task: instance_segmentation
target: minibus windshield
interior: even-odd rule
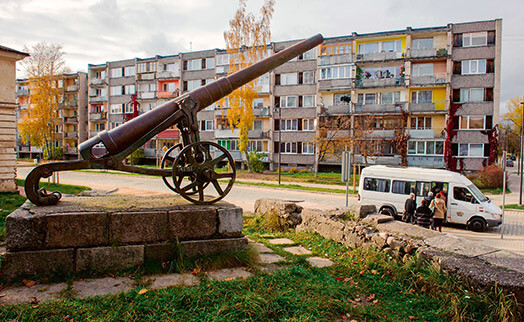
[[[470,191],[475,197],[478,201],[483,202],[488,200],[488,198],[484,196],[480,190],[474,185],[469,185],[468,188]]]

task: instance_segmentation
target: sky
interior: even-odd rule
[[[183,52],[216,48],[225,48],[223,33],[238,7],[238,0],[0,0],[0,44],[18,50],[42,42],[62,44],[67,65],[74,71],[87,71],[87,65],[138,57],[143,58],[159,55],[169,55]],[[521,18],[524,13],[524,0],[324,0],[320,1],[300,0],[276,0],[275,9],[271,25],[272,41],[307,38],[320,32],[325,37],[349,35],[353,32],[364,33],[404,29],[409,26],[415,28],[441,26],[453,23],[503,18],[502,36],[501,109],[511,97],[524,95],[524,89],[521,72],[524,72],[524,25]],[[248,11],[257,14],[264,0],[248,0]],[[24,77],[20,70],[16,77]]]

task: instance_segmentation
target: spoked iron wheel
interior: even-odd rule
[[[180,143],[170,148],[166,152],[162,158],[161,165],[161,169],[173,168],[172,167],[175,159],[180,153],[183,147],[184,146]],[[174,177],[170,176],[162,176],[162,179],[166,185],[173,191],[178,193],[174,185]],[[189,195],[194,194],[198,192],[196,187],[191,190],[186,192]],[[196,176],[190,180],[195,180]],[[171,180],[173,181],[173,185],[171,184]],[[204,188],[209,184],[208,182]]]
[[[173,179],[175,191],[184,198],[196,204],[211,204],[220,200],[226,196],[232,188],[236,175],[235,164],[233,159],[229,152],[221,146],[213,142],[202,141],[193,143],[185,147],[174,160],[173,169]],[[206,196],[206,187],[209,185],[210,192],[218,194],[217,196]],[[224,164],[226,170],[217,172],[219,164]],[[223,189],[218,180],[224,180],[226,185]]]

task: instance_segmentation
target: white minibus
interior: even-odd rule
[[[417,206],[421,205],[421,200],[427,196],[430,191],[435,195],[441,191],[445,193],[447,206],[446,222],[451,223],[463,224],[475,231],[483,231],[488,227],[493,227],[501,224],[501,209],[486,197],[482,193],[471,181],[461,174],[445,170],[424,168],[384,166],[378,165],[367,167],[363,170],[360,177],[358,200],[363,205],[367,204],[376,205],[379,213],[395,216],[401,215],[404,209],[405,202],[411,192],[415,193]]]

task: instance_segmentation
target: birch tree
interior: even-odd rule
[[[229,75],[262,59],[267,55],[267,45],[271,40],[270,24],[274,8],[275,0],[266,0],[262,6],[258,17],[246,11],[247,0],[239,0],[239,6],[233,19],[229,21],[230,30],[224,32],[224,36],[227,52],[229,56]],[[258,95],[256,80],[254,80],[236,90],[228,96],[230,107],[227,111],[227,118],[231,129],[239,128],[239,151],[244,154],[249,171],[251,172],[251,165],[249,161],[248,150],[249,139],[248,138],[248,131],[252,127],[255,118],[253,112],[253,101]]]

